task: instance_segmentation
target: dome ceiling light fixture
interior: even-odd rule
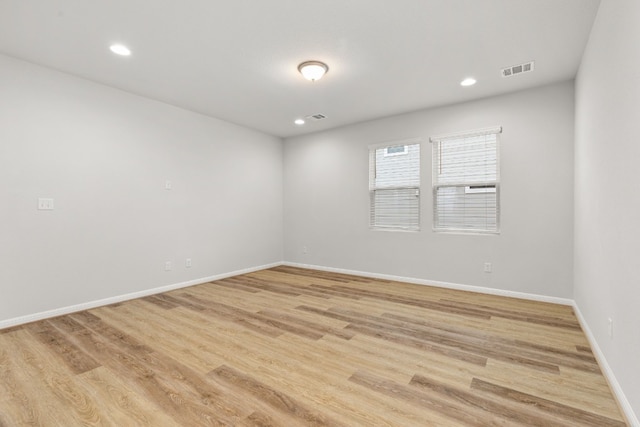
[[[312,82],[320,79],[328,72],[329,68],[325,63],[318,61],[307,61],[299,64],[298,69],[301,74],[308,80],[312,81]]]

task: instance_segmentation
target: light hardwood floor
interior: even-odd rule
[[[49,426],[107,425],[112,426],[298,425],[365,426],[521,426],[625,426],[623,418],[570,307],[287,267],[280,267],[82,312],[0,331],[0,426],[44,425]]]

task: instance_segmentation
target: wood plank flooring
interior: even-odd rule
[[[626,424],[570,307],[287,267],[279,267],[157,295],[50,319],[0,331],[0,426],[298,426],[622,426]]]

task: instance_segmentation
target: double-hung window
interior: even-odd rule
[[[492,128],[429,138],[432,142],[433,164],[433,210],[434,222],[433,227],[435,231],[454,231],[488,233],[499,233],[500,205],[499,142],[499,135],[502,131],[501,127]]]
[[[378,229],[418,231],[420,226],[420,140],[408,140],[370,147],[370,177],[369,181],[370,201],[370,227]]]

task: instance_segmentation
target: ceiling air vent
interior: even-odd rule
[[[313,115],[307,116],[306,119],[311,120],[317,121],[321,120],[326,119],[326,116],[322,114],[315,114]]]
[[[501,70],[502,77],[510,77],[519,74],[530,72],[534,70],[534,61],[529,62],[505,68]]]

